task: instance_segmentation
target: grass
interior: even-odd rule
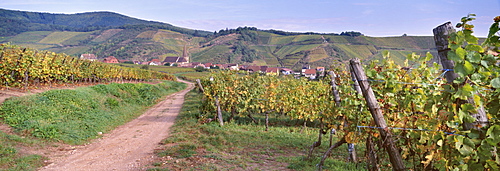
[[[45,158],[39,155],[27,154],[23,153],[20,147],[33,146],[38,146],[38,144],[43,144],[45,143],[38,140],[34,140],[16,135],[12,135],[4,133],[5,132],[0,131],[0,170],[21,171],[26,171],[35,170],[40,167],[44,165]]]
[[[192,81],[193,83],[196,79],[200,79],[205,78],[209,76],[210,72],[184,72],[186,73],[182,73],[174,74],[178,77],[184,80]]]
[[[59,141],[70,144],[81,144],[91,139],[98,137],[98,132],[106,132],[133,119],[139,115],[148,107],[156,103],[160,98],[184,88],[185,84],[174,82],[166,82],[153,85],[143,83],[135,84],[128,83],[122,84],[112,83],[108,85],[103,84],[89,87],[82,87],[74,89],[66,89],[52,90],[29,96],[15,97],[5,101],[0,109],[0,118],[20,134],[27,136],[39,138],[51,141]]]
[[[197,92],[191,91],[186,95],[186,99],[180,114],[171,130],[170,137],[162,141],[162,148],[155,151],[159,158],[152,163],[149,170],[268,170],[316,170],[316,164],[319,163],[320,157],[326,150],[329,138],[324,137],[323,145],[315,149],[312,160],[304,160],[309,147],[317,138],[317,129],[312,127],[303,127],[303,120],[292,120],[282,117],[274,117],[270,119],[271,126],[269,131],[265,131],[264,120],[263,116],[259,115],[253,116],[259,120],[259,124],[252,123],[247,117],[237,117],[231,122],[226,122],[222,128],[217,122],[204,122],[208,118],[214,117],[212,113],[206,115],[200,114],[202,96]],[[325,170],[363,170],[363,164],[348,164],[344,161],[348,151],[343,148],[338,148],[332,153],[332,157],[327,159],[325,163]]]

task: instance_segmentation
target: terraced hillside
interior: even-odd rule
[[[123,15],[107,12],[99,12],[68,15],[14,11],[0,9],[0,20],[8,20],[17,21],[10,24],[0,26],[0,43],[9,43],[43,50],[47,50],[77,56],[84,53],[94,53],[100,58],[114,56],[120,59],[144,61],[155,59],[163,60],[166,56],[181,56],[186,46],[192,62],[235,63],[253,65],[262,65],[286,67],[296,70],[308,65],[312,67],[330,65],[335,62],[344,62],[352,58],[359,58],[365,60],[377,59],[382,57],[381,53],[387,50],[397,62],[402,63],[406,55],[412,52],[424,55],[427,51],[436,54],[432,37],[403,36],[399,37],[370,37],[359,34],[351,35],[307,33],[295,33],[271,30],[261,30],[250,27],[223,30],[213,33],[176,27],[165,23],[152,22],[131,18]],[[22,30],[16,29],[16,23],[27,26],[34,26]],[[49,25],[56,23],[60,25]]]
[[[198,62],[231,62],[261,65],[288,67],[297,70],[306,65],[314,66],[323,66],[331,64],[335,61],[340,62],[344,62],[352,58],[358,58],[366,60],[378,59],[382,58],[382,52],[387,50],[396,61],[402,63],[408,54],[413,52],[424,55],[428,52],[437,55],[432,37],[419,37],[415,36],[393,37],[373,37],[361,36],[355,37],[335,35],[323,35],[319,34],[313,35],[296,35],[288,36],[275,34],[264,31],[252,31],[240,32],[221,36],[216,38],[201,45],[197,50],[192,52],[192,59]],[[244,54],[233,53],[235,44],[238,42],[243,42],[244,46],[257,54],[257,58],[253,62],[243,61]],[[242,37],[250,33],[257,40],[249,41],[245,41]]]

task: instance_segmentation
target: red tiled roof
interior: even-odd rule
[[[275,67],[269,67],[271,68],[267,68],[266,71],[268,73],[273,72],[277,72],[275,73],[279,72],[279,68]]]
[[[305,74],[316,74],[316,70],[314,69],[306,69],[304,73]]]

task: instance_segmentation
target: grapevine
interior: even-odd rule
[[[85,60],[81,60],[64,54],[59,54],[47,51],[39,51],[27,48],[23,48],[8,44],[2,44],[0,47],[0,77],[1,87],[12,87],[25,89],[34,86],[40,86],[58,84],[75,83],[87,81],[88,82],[107,82],[115,80],[133,81],[157,79],[166,80],[175,80],[174,76],[158,72],[131,68],[127,68],[98,62],[93,62]]]
[[[468,23],[474,19],[472,15],[463,18],[457,27],[462,29],[450,36],[448,57],[456,63],[453,71],[440,69],[439,64],[430,62],[433,57],[430,53],[423,55],[413,53],[408,55],[404,65],[398,65],[391,59],[389,53],[385,51],[383,59],[369,62],[364,68],[388,126],[388,130],[396,137],[396,144],[407,168],[415,170],[433,169],[444,170],[469,170],[473,168],[481,170],[500,170],[500,158],[497,153],[500,142],[500,126],[498,121],[500,108],[500,77],[498,61],[500,42],[498,33],[500,17],[496,17],[492,25],[487,40],[478,45],[478,39],[472,35],[473,26]],[[324,80],[314,81],[289,77],[263,76],[256,74],[244,75],[229,71],[214,73],[210,78],[202,81],[205,98],[203,112],[207,114],[214,113],[215,108],[213,100],[216,95],[220,98],[221,108],[232,115],[249,116],[255,113],[266,113],[309,121],[323,121],[327,127],[339,130],[341,139],[348,143],[363,143],[369,135],[376,141],[384,141],[379,134],[368,109],[364,107],[365,101],[353,88],[354,81],[349,71],[338,69],[346,66],[335,66],[337,88],[341,97],[341,108],[335,104],[327,76]],[[481,106],[485,107],[488,122],[483,124],[472,116]],[[459,77],[449,84],[442,76],[447,72],[455,72]],[[468,124],[474,124],[474,129],[469,129]],[[465,103],[470,98],[473,103]]]

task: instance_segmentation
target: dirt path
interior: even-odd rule
[[[155,156],[153,153],[155,148],[159,145],[160,141],[169,136],[169,129],[174,123],[176,117],[180,111],[183,103],[185,94],[195,86],[191,83],[187,82],[179,80],[188,84],[187,88],[181,91],[168,96],[162,101],[151,108],[138,118],[128,123],[117,128],[109,133],[87,145],[76,146],[56,152],[50,156],[49,164],[40,170],[55,170],[59,171],[66,170],[73,170],[71,171],[84,170],[88,171],[97,170],[145,170],[143,167],[151,161]]]

